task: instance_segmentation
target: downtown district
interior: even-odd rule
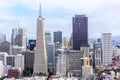
[[[26,30],[19,25],[16,28],[12,29],[11,40],[11,42],[7,41],[6,40],[6,35],[4,34],[0,34],[0,80],[120,80],[120,60],[119,56],[120,52],[120,43],[117,41],[112,41],[112,34],[110,33],[102,33],[100,38],[96,40],[89,40],[88,37],[88,19],[89,18],[84,15],[76,15],[72,18],[73,28],[71,36],[69,40],[65,36],[63,39],[62,35],[65,35],[60,31],[55,31],[53,34],[53,42],[52,39],[51,34],[49,31],[45,32],[44,27],[44,18],[42,18],[41,14],[42,14],[41,10],[41,6],[40,5],[39,17],[37,18],[36,31],[36,40],[34,39],[29,39],[27,44],[26,35]]]

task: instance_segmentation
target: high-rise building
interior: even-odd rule
[[[71,74],[76,77],[80,77],[82,72],[81,70],[82,66],[81,68],[81,61],[80,63],[82,56],[83,58],[83,53],[81,51],[75,50],[68,50],[67,53],[67,70],[68,74]]]
[[[18,33],[17,28],[13,28],[15,29],[12,29],[11,42],[12,45],[15,45],[15,39]]]
[[[6,65],[13,67],[15,67],[15,56],[13,55],[8,55],[6,58]]]
[[[26,50],[26,30],[23,28],[17,27],[19,28],[16,28],[12,29],[11,42],[12,45],[16,45],[22,47],[24,47]],[[20,26],[19,24],[18,26]]]
[[[67,53],[67,50],[63,49],[58,49],[55,54],[55,65],[56,63],[55,67],[56,71],[56,75],[61,76],[66,76],[67,70],[67,66],[66,61],[67,63],[67,57],[66,59],[67,55],[66,57]]]
[[[75,17],[73,17],[73,50],[80,50],[80,47],[87,46],[88,46],[88,18],[84,15],[75,15]]]
[[[58,42],[62,44],[62,32],[61,31],[58,31],[54,32],[54,43],[57,43]]]
[[[5,52],[0,52],[0,61],[3,61],[3,65],[6,65],[6,57],[9,55]]]
[[[81,58],[81,62],[82,70],[82,77],[86,77],[92,75],[93,75],[93,62],[91,58],[85,57],[83,58]]]
[[[36,44],[35,58],[34,65],[34,75],[36,75],[40,73],[40,72],[43,73],[48,74],[48,71],[47,64],[48,66],[47,61],[47,57],[46,50],[45,39],[44,24],[44,18],[42,18],[41,11],[41,6],[40,4],[40,9],[39,16],[37,20],[37,30],[36,28],[37,32],[37,33],[36,37],[37,35]]]
[[[94,44],[94,67],[100,67],[102,64],[102,46],[101,42],[98,42]]]
[[[3,61],[0,61],[0,78],[3,77],[4,73],[4,70]]]
[[[19,54],[15,56],[15,67],[21,68],[21,71],[25,70],[24,69],[24,55],[20,54]]]
[[[10,54],[10,44],[11,46],[10,42],[6,41],[4,41],[3,43],[2,41],[0,48],[0,52],[8,52],[6,53]]]
[[[55,45],[51,43],[50,42],[47,46],[47,51],[48,63],[48,69],[50,74],[54,74],[55,66]]]
[[[112,63],[112,57],[113,53],[112,42],[112,34],[110,33],[102,33],[102,59],[103,65],[107,65]]]
[[[24,64],[25,68],[29,68],[33,69],[34,64],[34,60],[35,52],[33,51],[23,51],[25,52],[20,53],[24,55]]]
[[[51,43],[52,43],[51,33],[49,32],[45,32],[45,38],[46,44]]]
[[[0,46],[1,44],[1,43],[6,41],[6,35],[4,34],[0,34]]]
[[[65,36],[63,39],[63,45],[67,50],[69,47],[69,43],[67,38]]]
[[[32,39],[30,39],[29,42],[29,47],[30,51],[33,51],[35,49],[36,45],[36,40]]]

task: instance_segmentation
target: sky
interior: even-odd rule
[[[72,17],[74,17],[74,15],[86,15],[88,18],[89,37],[90,38],[96,38],[94,39],[101,37],[101,34],[104,32],[108,32],[112,33],[113,36],[117,36],[120,35],[120,17],[119,19],[120,11],[120,0],[0,0],[0,33],[6,34],[7,35],[7,39],[10,41],[11,32],[12,30],[10,29],[17,27],[18,23],[19,20],[20,22],[21,27],[25,28],[27,33],[27,37],[30,39],[34,39],[36,36],[36,20],[38,16],[39,12],[39,5],[41,2],[42,8],[42,15],[45,19],[45,31],[50,31],[52,34],[53,32],[54,31],[62,31],[63,33],[63,37],[65,37],[69,38],[71,36],[72,30]]]

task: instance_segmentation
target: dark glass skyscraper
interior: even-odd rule
[[[62,32],[61,31],[57,31],[55,32],[54,33],[54,43],[58,42],[62,43]]]
[[[88,18],[84,15],[75,15],[75,17],[73,17],[73,50],[80,50],[80,47],[87,46],[88,46]]]

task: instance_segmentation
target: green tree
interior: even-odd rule
[[[32,68],[25,68],[23,71],[23,76],[32,76],[33,70]]]
[[[100,75],[102,74],[102,70],[100,68],[96,68],[96,72],[99,76]]]

